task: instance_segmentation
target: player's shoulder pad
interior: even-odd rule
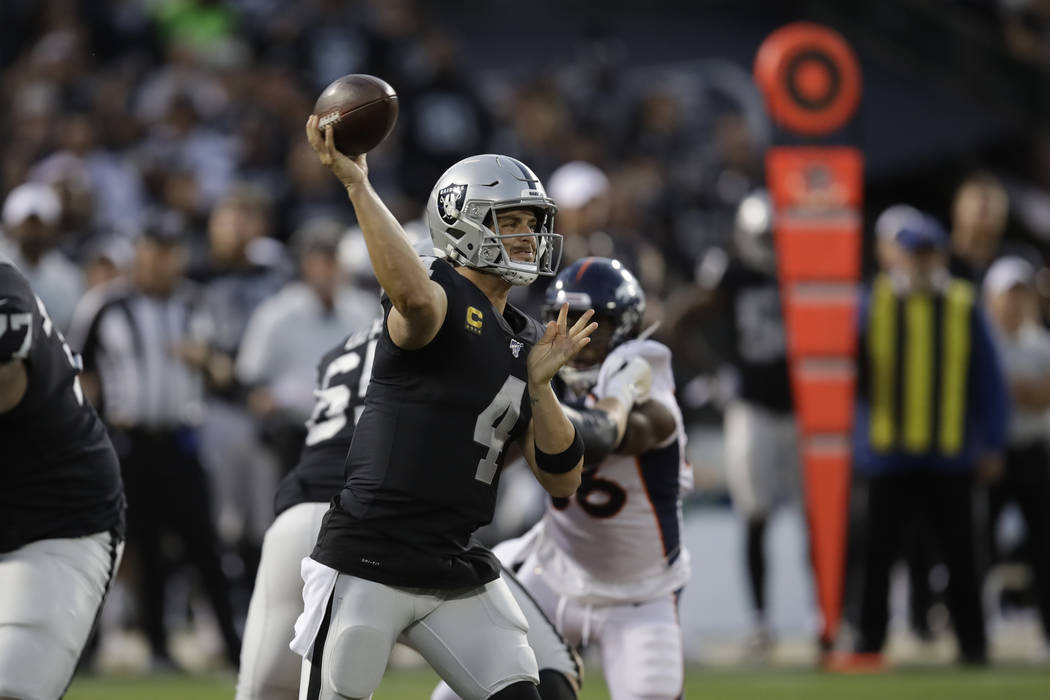
[[[419,257],[431,279],[446,287],[451,283],[456,283],[466,280],[462,276],[455,272],[454,266],[444,256],[428,255],[423,254]]]
[[[653,379],[653,393],[666,391],[674,392],[675,384],[672,368],[672,353],[666,345],[654,340],[646,339],[644,340],[629,340],[616,347],[606,358],[603,363],[603,371],[608,367],[617,367],[635,357],[639,357],[647,361],[651,367]]]

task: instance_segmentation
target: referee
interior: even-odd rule
[[[162,545],[165,534],[173,531],[184,544],[186,558],[198,569],[223,637],[227,659],[235,667],[239,656],[239,639],[234,629],[228,582],[221,568],[206,477],[198,458],[198,427],[202,416],[203,374],[187,355],[188,339],[199,335],[207,326],[200,315],[197,288],[182,278],[186,257],[181,219],[161,217],[151,222],[135,242],[134,263],[128,278],[108,283],[91,291],[77,308],[70,332],[70,343],[83,353],[86,389],[106,422],[120,459],[128,499],[128,540],[139,566],[139,606],[156,667],[174,668],[167,649],[164,615],[168,563]]]
[[[858,652],[880,653],[886,638],[889,574],[909,527],[928,532],[940,548],[949,571],[948,603],[964,664],[983,664],[988,655],[975,560],[976,536],[972,503],[974,475],[990,476],[1001,469],[1009,399],[991,334],[970,282],[951,277],[946,268],[946,234],[933,217],[925,216],[898,231],[899,265],[891,272],[878,275],[860,304],[858,394],[855,430],[855,467],[869,476],[867,541]]]

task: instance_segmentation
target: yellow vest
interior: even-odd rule
[[[945,292],[917,292],[898,297],[888,276],[882,273],[874,281],[868,310],[867,329],[868,380],[870,408],[869,431],[871,447],[876,452],[899,451],[918,454],[936,451],[948,457],[958,455],[963,450],[971,337],[970,326],[975,295],[973,285],[964,280],[952,278]],[[939,311],[940,323],[934,321]]]

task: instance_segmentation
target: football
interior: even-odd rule
[[[370,151],[380,144],[389,134],[395,125],[399,111],[398,98],[392,87],[380,78],[364,74],[350,74],[339,78],[327,86],[316,101],[313,112],[319,119],[319,127],[323,132],[326,126],[332,125],[335,147],[342,153],[353,156]]]

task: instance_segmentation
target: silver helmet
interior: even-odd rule
[[[737,254],[744,263],[758,270],[772,274],[776,273],[776,256],[773,235],[773,207],[769,195],[765,189],[757,189],[745,197],[739,204],[735,214],[733,237]]]
[[[468,157],[449,168],[437,181],[428,200],[425,219],[435,248],[443,252],[455,263],[492,273],[515,285],[530,285],[540,275],[550,276],[556,273],[561,254],[561,236],[552,232],[553,222],[557,209],[533,171],[516,159],[503,155],[486,154]],[[534,261],[513,261],[504,244],[504,239],[519,238],[523,234],[499,235],[497,217],[500,210],[529,209],[536,215],[535,252]]]

